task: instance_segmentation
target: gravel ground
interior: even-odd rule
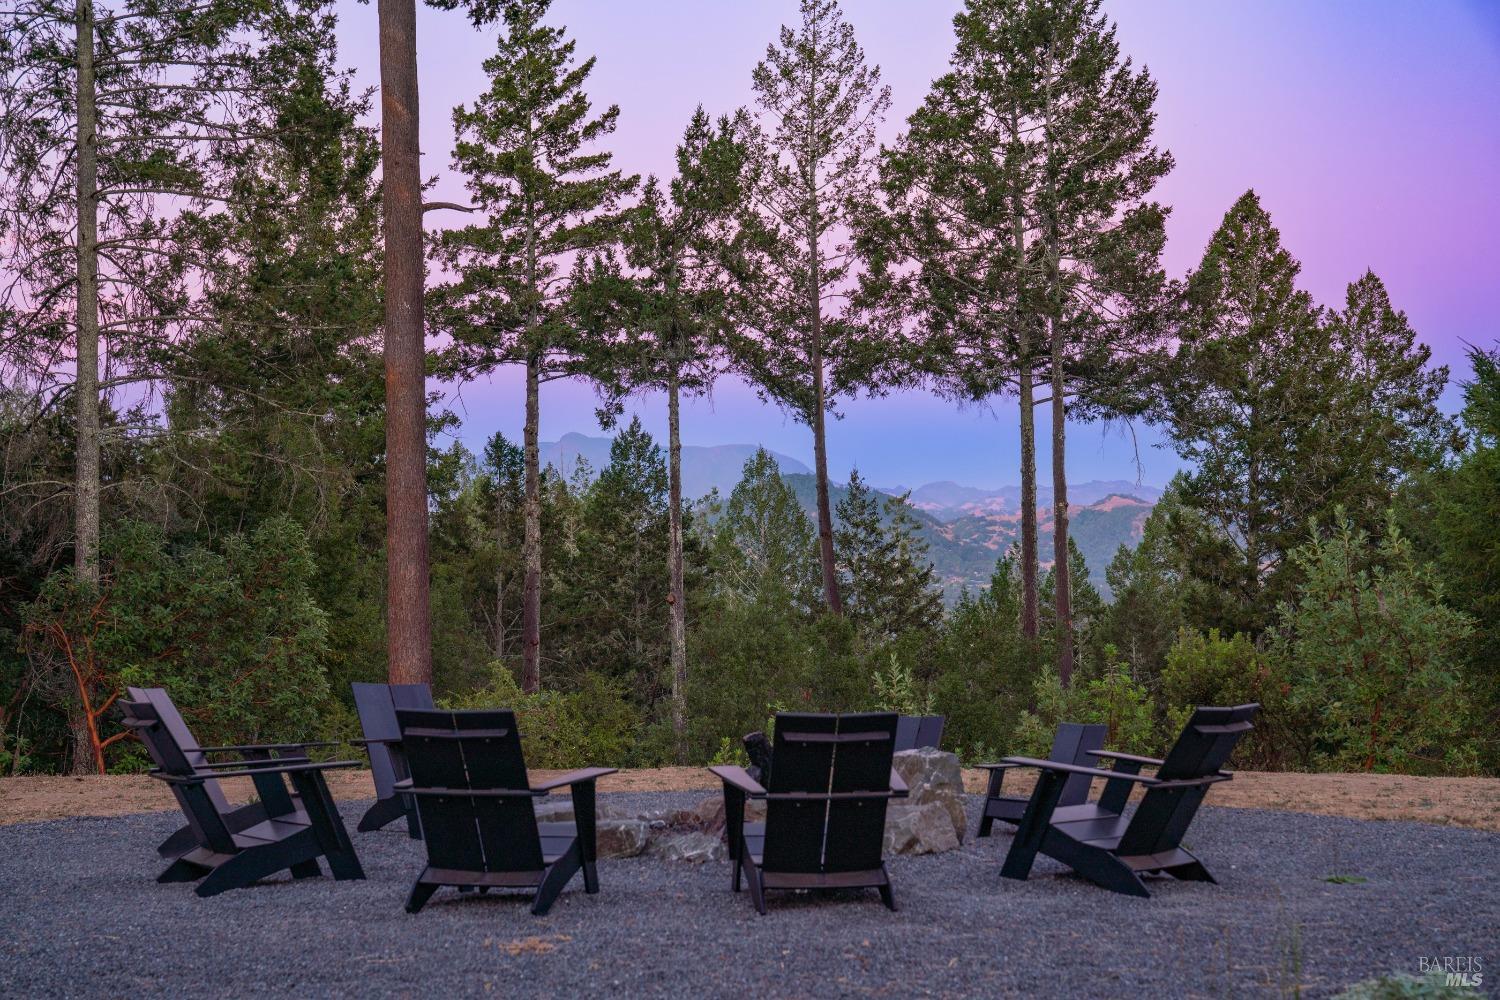
[[[958,852],[890,862],[900,913],[887,912],[873,891],[832,898],[771,894],[769,915],[758,918],[746,894],[730,894],[728,863],[701,866],[644,859],[601,861],[602,894],[586,896],[578,877],[546,917],[532,918],[522,895],[463,897],[444,889],[419,916],[405,915],[401,903],[424,858],[421,846],[395,831],[352,835],[368,878],[363,882],[282,879],[201,901],[187,885],[157,885],[154,845],[180,821],[168,813],[21,824],[0,828],[0,995],[33,997],[126,995],[221,996],[627,995],[632,996],[1198,996],[1327,994],[1373,974],[1417,971],[1421,956],[1472,956],[1483,962],[1488,989],[1500,975],[1500,835],[1409,823],[1378,823],[1287,813],[1205,808],[1190,832],[1189,844],[1219,876],[1220,886],[1156,880],[1149,901],[1117,896],[1083,882],[1044,858],[1028,883],[1002,880],[997,872],[1010,835],[970,841]],[[691,805],[699,793],[605,794],[600,799],[627,806]],[[363,804],[349,803],[343,809],[351,833]],[[1359,876],[1363,883],[1330,883],[1328,876]],[[969,797],[970,831],[979,800]]]

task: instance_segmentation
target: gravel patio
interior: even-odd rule
[[[475,898],[444,891],[416,917],[403,913],[402,902],[423,861],[422,847],[397,830],[352,835],[367,875],[365,882],[277,880],[203,901],[186,885],[157,885],[154,845],[181,822],[172,812],[0,826],[0,992],[7,996],[164,995],[178,996],[675,995],[718,996],[1197,996],[1329,994],[1375,974],[1417,971],[1421,956],[1475,956],[1490,970],[1500,964],[1500,834],[1401,822],[1374,822],[1292,813],[1206,807],[1187,841],[1218,875],[1221,886],[1155,880],[1150,901],[1112,895],[1072,876],[1044,857],[1026,884],[998,877],[1008,832],[946,854],[890,860],[900,913],[887,912],[873,891],[844,899],[772,895],[770,915],[758,918],[746,897],[729,892],[729,864],[696,865],[645,858],[600,861],[601,895],[587,897],[576,879],[547,917],[532,918],[521,895]],[[692,805],[705,793],[605,793],[600,800],[634,808]],[[342,808],[351,833],[364,803],[346,802]],[[968,796],[971,832],[979,799]]]

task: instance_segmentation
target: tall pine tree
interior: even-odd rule
[[[521,685],[526,692],[540,687],[542,554],[539,450],[539,395],[541,382],[570,374],[579,339],[568,310],[577,254],[609,245],[618,238],[618,200],[633,189],[637,180],[611,168],[611,154],[596,147],[613,132],[619,113],[614,105],[595,116],[583,87],[596,60],[575,61],[575,45],[562,30],[542,23],[551,0],[518,0],[505,4],[498,52],[483,63],[492,85],[471,107],[455,109],[455,166],[465,175],[472,200],[488,220],[442,233],[436,239],[437,258],[459,278],[434,290],[435,317],[453,339],[443,368],[465,379],[507,363],[525,366],[525,523]]]
[[[1058,671],[1065,685],[1074,666],[1069,582],[1066,418],[1134,412],[1144,406],[1146,367],[1137,360],[1154,346],[1163,276],[1159,265],[1166,210],[1147,199],[1153,186],[1171,167],[1171,158],[1152,144],[1156,83],[1123,56],[1099,0],[972,0],[955,19],[957,43],[950,72],[939,79],[882,166],[889,211],[862,228],[881,265],[865,293],[876,300],[910,303],[925,342],[925,367],[950,394],[979,401],[1012,387],[1020,398],[1022,429],[1022,625],[1028,636],[1036,631],[1036,502],[1034,406],[1051,403]],[[1040,382],[1048,382],[1048,397],[1035,398]]]
[[[852,215],[875,196],[876,131],[890,104],[889,88],[881,84],[879,68],[870,66],[835,0],[801,0],[801,22],[794,28],[785,26],[751,76],[761,120],[753,136],[757,181],[751,198],[759,248],[754,267],[744,273],[746,302],[756,307],[740,319],[750,336],[736,338],[738,365],[765,397],[785,407],[813,431],[818,543],[824,601],[830,612],[841,614],[828,477],[826,419],[835,399],[882,382],[881,367],[892,358],[871,342],[870,330],[858,324],[846,309],[830,309],[829,302],[843,295],[855,261],[847,227]]]
[[[905,633],[932,630],[942,618],[942,596],[925,543],[916,534],[917,525],[904,498],[878,495],[859,476],[857,470],[851,473],[846,493],[837,506],[838,524],[836,532],[846,613],[850,620],[885,642]]]

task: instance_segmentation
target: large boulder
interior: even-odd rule
[[[961,767],[956,755],[928,747],[899,752],[893,756],[893,768],[909,788],[908,798],[892,800],[887,812],[886,848],[889,853],[929,853],[955,849],[962,844],[967,822],[963,804],[963,787]]]
[[[962,845],[945,808],[937,802],[913,804],[897,802],[888,807],[884,837],[885,853],[890,854],[921,854],[941,852],[958,849]]]
[[[667,829],[654,832],[649,851],[650,855],[666,860],[699,863],[724,860],[727,856],[727,847],[723,839],[717,834],[694,830],[683,831]]]
[[[603,819],[596,822],[596,840],[598,856],[602,858],[620,858],[640,856],[652,840],[652,827],[650,822],[638,819]]]
[[[724,800],[722,794],[715,794],[704,799],[696,806],[690,809],[680,810],[674,817],[671,825],[681,828],[694,829],[716,834],[722,834],[726,821]],[[752,822],[763,821],[765,817],[766,804],[764,800],[747,800],[745,804],[745,819]]]

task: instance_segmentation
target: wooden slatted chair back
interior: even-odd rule
[[[848,795],[852,797],[833,799],[829,804],[824,869],[828,871],[860,871],[879,868],[882,862],[886,811],[889,800],[887,796],[858,797],[859,793],[889,793],[897,716],[888,712],[839,715],[830,790],[836,795]]]
[[[1231,707],[1200,707],[1196,709],[1155,776],[1162,782],[1187,781],[1214,775],[1224,767],[1238,742],[1253,729],[1253,720],[1259,709],[1258,703]],[[1160,853],[1178,848],[1208,789],[1207,783],[1182,786],[1148,787],[1119,844],[1118,854],[1133,856]]]
[[[157,706],[148,700],[119,702],[123,719],[142,741],[153,761],[163,774],[180,777],[192,777],[198,770],[164,721]],[[169,784],[198,843],[220,853],[232,853],[237,849],[223,816],[224,812],[209,794],[204,782]]]
[[[402,684],[352,683],[353,695],[363,734],[367,740],[395,741],[400,739],[400,729],[396,716],[397,709],[435,710],[430,689],[427,684]],[[388,743],[370,744],[369,751],[373,779],[379,799],[392,797],[394,783],[409,777],[402,753]]]
[[[777,715],[767,807],[764,866],[767,871],[798,873],[863,870],[880,867],[885,813],[891,764],[898,723],[895,713],[844,715],[784,713]],[[861,798],[856,793],[876,793]]]
[[[453,795],[417,795],[416,800],[431,867],[471,871],[539,871],[544,867],[540,839],[515,717],[511,711],[436,711],[400,709],[396,711],[405,757],[415,789],[452,789]],[[476,797],[463,794],[467,791],[508,792],[515,794]]]
[[[1063,723],[1058,726],[1048,760],[1091,767],[1099,767],[1098,760],[1085,751],[1102,750],[1107,734],[1107,726],[1100,724]],[[1088,775],[1074,775],[1067,776],[1058,803],[1059,807],[1078,805],[1087,802],[1092,780]]]
[[[192,733],[167,691],[161,687],[149,688],[127,687],[127,695],[135,702],[149,704],[155,711],[158,718],[189,764],[196,769],[208,762],[201,750],[201,746]],[[231,808],[218,782],[208,778],[203,785],[205,793],[209,796],[218,812],[227,814]],[[159,768],[165,765],[157,760],[148,744],[148,753]]]

